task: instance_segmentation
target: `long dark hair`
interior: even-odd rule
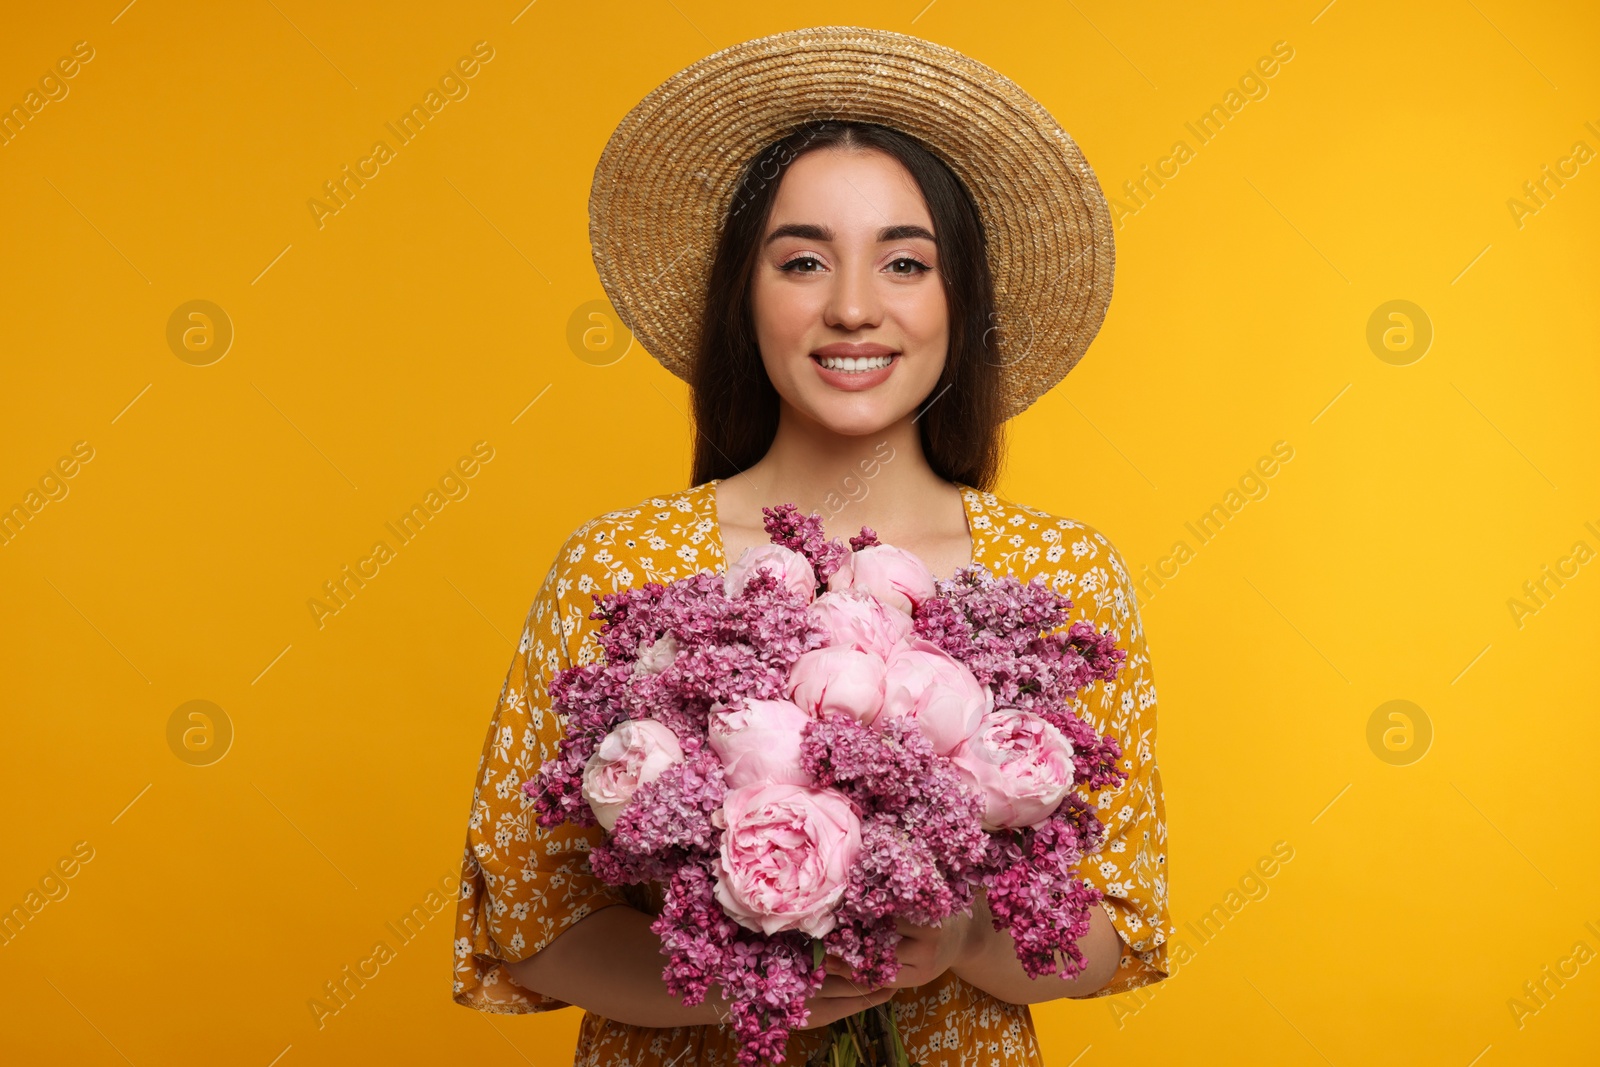
[[[830,120],[805,124],[763,150],[745,165],[721,231],[709,279],[699,347],[690,375],[694,421],[694,465],[691,485],[735,475],[761,459],[777,435],[780,399],[765,371],[757,344],[751,305],[751,282],[778,185],[788,166],[804,154],[824,148],[883,151],[904,165],[922,191],[939,244],[939,275],[945,287],[950,324],[948,353],[942,373],[917,415],[922,448],[931,468],[942,478],[989,492],[998,478],[1004,444],[999,361],[991,357],[987,338],[995,319],[994,293],[981,217],[967,189],[947,165],[912,137],[883,125]]]

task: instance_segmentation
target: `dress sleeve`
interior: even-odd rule
[[[1099,854],[1086,858],[1080,874],[1105,894],[1101,902],[1124,945],[1116,973],[1108,984],[1085,999],[1124,992],[1168,978],[1167,952],[1172,930],[1168,906],[1164,794],[1156,754],[1156,690],[1132,581],[1118,550],[1098,532],[1086,529],[1082,534],[1089,547],[1077,573],[1078,585],[1067,592],[1074,600],[1073,620],[1086,619],[1102,631],[1109,629],[1127,656],[1114,682],[1096,682],[1079,696],[1078,714],[1093,722],[1098,733],[1117,736],[1124,754],[1119,766],[1129,775],[1120,787],[1082,794],[1094,804],[1107,830],[1105,844]]]
[[[589,868],[587,850],[603,838],[601,828],[538,827],[532,803],[520,788],[556,750],[565,724],[550,709],[547,681],[574,662],[572,650],[580,646],[593,605],[579,562],[584,557],[582,530],[570,536],[547,575],[531,607],[484,742],[469,815],[455,927],[453,1000],[482,1011],[509,1013],[539,1012],[567,1005],[516,985],[502,965],[531,957],[580,919],[610,904],[627,903],[621,891],[600,881]]]

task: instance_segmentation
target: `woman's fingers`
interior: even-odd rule
[[[846,975],[827,975],[814,997],[827,998],[857,997],[877,992],[869,986],[854,981]]]
[[[808,1003],[809,1017],[803,1029],[817,1029],[849,1016],[884,1003],[891,999],[896,990],[886,987],[878,991],[862,996],[813,997]]]

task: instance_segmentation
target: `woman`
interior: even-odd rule
[[[591,208],[600,274],[620,313],[666,365],[692,382],[696,428],[693,487],[594,518],[568,537],[534,603],[485,745],[469,828],[457,929],[455,1000],[481,1010],[528,1013],[573,1004],[586,1008],[575,1062],[732,1064],[735,1046],[720,1000],[686,1008],[665,989],[658,938],[647,928],[659,897],[601,884],[584,861],[600,830],[537,827],[519,791],[562,734],[544,686],[555,671],[595,656],[592,594],[724,567],[743,550],[766,542],[760,508],[788,500],[822,515],[828,536],[845,539],[867,525],[945,578],[973,561],[1026,580],[1040,573],[1075,601],[1072,616],[1111,631],[1129,656],[1117,681],[1092,685],[1079,710],[1122,742],[1127,782],[1096,797],[1108,844],[1080,872],[1106,895],[1080,945],[1088,965],[1075,979],[1026,977],[1007,933],[994,930],[981,892],[973,912],[929,929],[902,925],[900,978],[884,990],[857,989],[836,963],[811,1006],[810,1029],[792,1035],[787,1060],[801,1064],[825,1044],[828,1023],[890,999],[913,1062],[1039,1063],[1028,1003],[1125,991],[1166,977],[1165,811],[1154,753],[1155,694],[1129,575],[1114,547],[1090,527],[995,497],[1002,423],[1070,369],[1097,328],[1110,292],[1109,220],[1091,173],[1042,108],[986,67],[912,37],[850,28],[824,28],[768,37],[707,58],[661,86],[621,124],[598,168]],[[1027,185],[1038,142],[970,147],[920,122],[903,84],[884,69],[926,79],[932,62],[1012,94],[996,108],[1054,149],[1055,183],[1034,176],[1027,206],[1005,200]],[[685,154],[698,142],[682,125],[738,102],[742,134],[763,146],[728,176],[662,165],[663,145]],[[697,221],[719,236],[694,286],[648,285]],[[1083,220],[1059,245],[1018,230],[1018,223],[1052,212]],[[981,159],[1013,170],[980,197],[956,172]],[[780,86],[809,85],[809,94],[776,105],[760,86],[774,71]],[[849,87],[855,104],[809,121],[808,107]],[[648,214],[627,203],[645,181],[667,182]],[[1021,341],[995,329],[1009,314],[1032,325]],[[1065,296],[1047,289],[1032,255],[1067,283]],[[721,75],[737,89],[706,105]],[[707,226],[706,202],[724,205]],[[996,295],[1027,291],[1032,303]]]

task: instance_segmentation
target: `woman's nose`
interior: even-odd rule
[[[877,324],[881,316],[881,303],[870,264],[845,264],[836,273],[826,312],[829,324],[845,330],[853,330]]]

